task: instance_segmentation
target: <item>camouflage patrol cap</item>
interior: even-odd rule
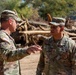
[[[58,25],[62,26],[65,26],[66,19],[61,17],[53,17],[53,18],[52,22],[49,22],[50,25],[60,26]]]
[[[4,10],[1,14],[1,19],[3,19],[7,17],[11,17],[17,21],[17,22],[21,22],[23,20],[21,20],[16,12],[9,10]]]

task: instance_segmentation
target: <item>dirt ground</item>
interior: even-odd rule
[[[36,75],[36,71],[37,65],[39,60],[40,54],[38,51],[36,54],[32,54],[28,56],[27,56],[24,58],[20,60],[21,71],[22,75]]]

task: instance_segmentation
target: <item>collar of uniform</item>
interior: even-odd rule
[[[65,34],[61,39],[56,41],[56,42],[54,40],[52,36],[49,40],[49,42],[50,42],[57,43],[61,46],[65,45],[65,36],[66,38]]]

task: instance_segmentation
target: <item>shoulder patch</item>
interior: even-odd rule
[[[8,36],[6,35],[7,34],[2,31],[0,31],[0,42],[3,42],[1,41],[5,42],[10,43],[9,40]]]
[[[9,40],[6,38],[0,38],[1,41],[9,43]]]

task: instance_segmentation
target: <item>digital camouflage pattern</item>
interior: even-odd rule
[[[37,68],[36,75],[76,75],[76,45],[74,41],[67,36],[64,36],[63,38],[57,41],[54,41],[52,37],[49,38],[45,40],[44,44],[43,45],[43,49],[41,53],[39,62]]]
[[[25,49],[21,48],[16,49],[16,48],[13,38],[6,33],[2,30],[0,32],[0,75],[20,75],[20,73],[19,69],[20,71],[19,62],[18,60],[28,55],[28,54]],[[17,61],[16,62],[16,60],[17,60]]]

